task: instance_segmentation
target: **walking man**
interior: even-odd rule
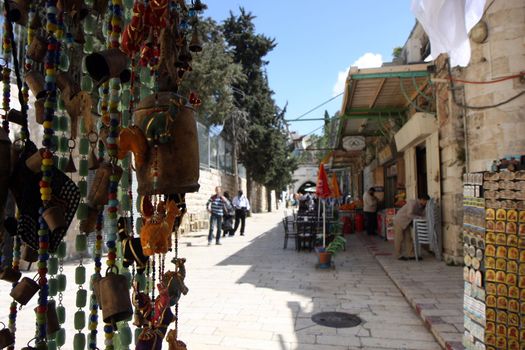
[[[233,205],[235,209],[235,226],[233,230],[233,234],[230,234],[233,236],[237,230],[240,224],[241,226],[240,231],[240,235],[244,237],[245,229],[245,222],[247,213],[250,209],[250,205],[248,200],[246,196],[244,195],[242,190],[238,191],[238,195],[234,197],[233,201]]]
[[[208,239],[208,245],[211,245],[213,238],[213,230],[215,224],[217,226],[215,240],[216,238],[216,244],[220,245],[222,219],[224,214],[224,207],[228,200],[222,195],[222,189],[219,185],[215,189],[215,194],[208,201],[206,206],[207,210],[210,214],[209,232]]]
[[[365,217],[365,227],[368,235],[374,235],[376,230],[377,222],[377,211],[378,199],[375,195],[375,188],[371,187],[363,196],[363,210]]]
[[[408,260],[415,259],[414,248],[411,231],[412,223],[414,219],[423,217],[425,214],[425,208],[427,203],[430,198],[428,195],[424,194],[419,196],[417,200],[409,200],[397,213],[394,218],[394,230],[395,250],[396,258],[400,260]]]

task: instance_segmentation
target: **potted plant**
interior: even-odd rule
[[[332,265],[332,257],[341,251],[345,250],[346,243],[346,239],[340,235],[336,235],[332,241],[328,244],[326,248],[322,247],[318,248],[317,251],[319,258],[319,268],[324,269],[330,268]]]

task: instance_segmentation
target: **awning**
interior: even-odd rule
[[[367,138],[381,136],[381,130],[388,126],[384,124],[393,118],[406,117],[406,112],[418,95],[428,97],[422,92],[430,81],[430,74],[427,69],[428,64],[422,64],[387,66],[378,68],[360,69],[356,67],[351,68],[348,75],[340,117],[340,128],[337,141],[337,148],[345,151],[345,144],[351,143],[354,137],[363,137]],[[335,156],[331,166],[344,166],[337,160],[346,161],[345,157],[341,155],[339,159]],[[352,155],[347,157],[351,159],[356,157],[355,150],[351,150]]]

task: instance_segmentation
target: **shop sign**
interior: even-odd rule
[[[343,148],[347,151],[360,151],[364,149],[366,145],[365,138],[366,137],[360,136],[348,136],[343,138],[342,143]]]

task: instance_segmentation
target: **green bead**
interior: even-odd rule
[[[93,52],[94,48],[94,39],[92,35],[86,35],[85,38],[85,42],[83,47],[83,51],[85,54],[89,54]]]
[[[129,89],[125,90],[123,90],[121,96],[121,101],[123,105],[128,106],[130,102],[131,98],[131,93]]]
[[[64,327],[57,331],[57,332],[55,340],[58,347],[62,347],[65,343],[66,337],[66,333]]]
[[[81,137],[79,143],[79,153],[82,155],[88,155],[89,151],[89,145],[90,147],[89,140],[87,137]]]
[[[59,140],[58,136],[57,135],[53,135],[51,139],[52,139],[52,145],[51,149],[54,153],[56,151],[58,146]]]
[[[82,234],[78,234],[76,237],[75,242],[75,248],[77,252],[86,252],[87,250],[87,235]]]
[[[55,333],[48,334],[48,340],[52,340],[54,341],[56,337],[56,333],[58,332],[53,332]]]
[[[85,312],[83,311],[77,311],[74,316],[74,327],[76,330],[80,330],[84,328],[85,328],[86,318]]]
[[[121,344],[122,345],[125,347],[129,346],[132,342],[132,332],[130,327],[128,326],[124,326],[119,328],[119,336]]]
[[[58,286],[58,290],[59,292],[63,292],[65,291],[67,286],[67,282],[66,275],[62,274],[58,274],[57,276]]]
[[[124,158],[123,158],[121,162],[122,168],[127,169],[129,168],[130,163],[130,159],[129,155]],[[126,173],[128,177],[128,184],[129,182],[129,171]],[[125,175],[121,176],[124,177],[124,176]]]
[[[84,32],[87,34],[93,34],[95,30],[97,24],[95,18],[91,15],[86,16],[83,23],[84,25]]]
[[[35,344],[37,350],[48,350],[48,347],[46,342],[39,342]]]
[[[74,336],[73,345],[73,349],[76,350],[84,350],[86,345],[86,339],[85,334],[81,333],[76,333]]]
[[[69,161],[70,160],[66,157],[60,157],[58,161],[58,166],[57,164],[58,169],[59,169],[63,172],[65,172],[67,165]]]
[[[120,200],[120,209],[124,211],[130,211],[131,209],[131,205],[129,196],[127,194],[123,194]]]
[[[64,99],[58,98],[57,101],[58,102],[57,105],[58,110],[63,110],[61,111],[65,110],[65,104],[63,100]]]
[[[60,324],[64,324],[66,320],[66,310],[64,306],[60,305],[56,307],[57,317],[58,315],[58,320]]]
[[[53,297],[57,295],[58,291],[58,282],[56,278],[49,278],[48,280],[49,296]]]
[[[83,266],[78,266],[75,270],[75,283],[80,285],[85,283],[86,281],[86,268]]]
[[[63,71],[68,71],[70,63],[69,58],[67,54],[62,54],[60,55],[59,64],[59,69]]]
[[[49,340],[47,345],[47,349],[50,350],[55,350],[57,349],[57,345],[55,340]],[[56,332],[54,335],[56,336]]]
[[[48,260],[47,264],[48,272],[49,275],[56,275],[58,271],[58,267],[59,263],[58,258],[54,257],[52,257]]]
[[[76,184],[78,185],[81,197],[86,197],[87,195],[87,187],[88,189],[87,181],[85,180],[81,180]]]
[[[80,159],[79,164],[79,175],[84,177],[88,176],[89,167],[88,164],[88,160],[86,159]]]
[[[60,117],[60,130],[66,132],[69,130],[69,118],[65,116],[61,116],[63,117]]]
[[[59,118],[55,116],[52,121],[52,124],[53,130],[58,131],[59,131],[60,124],[59,122]]]
[[[66,153],[69,151],[69,139],[66,137],[60,137],[59,142],[59,148],[58,146],[59,152]]]
[[[136,274],[135,277],[136,281],[138,282],[140,291],[144,291],[144,289],[146,285],[146,278],[144,274],[144,273],[142,274]]]
[[[88,76],[87,75],[83,75],[81,79],[81,89],[84,91],[91,91],[93,88],[93,83],[92,79]]]
[[[129,171],[123,171],[120,182],[120,186],[123,188],[129,188]],[[127,168],[123,163],[122,166],[123,168]]]
[[[59,259],[64,259],[66,256],[66,244],[63,240],[62,242],[60,242],[59,246],[58,246],[56,254]]]
[[[81,308],[85,307],[87,303],[87,290],[83,289],[79,289],[77,292],[76,299],[76,307]]]
[[[77,211],[77,219],[79,220],[83,220],[87,219],[88,215],[88,207],[86,203],[79,203],[79,205]]]

